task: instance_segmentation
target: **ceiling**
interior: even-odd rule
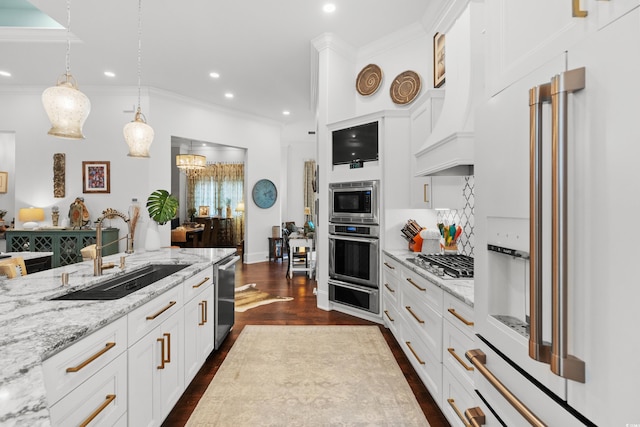
[[[151,0],[142,3],[142,85],[173,92],[187,97],[284,123],[313,119],[311,96],[311,40],[325,33],[330,33],[357,49],[422,20],[431,4],[442,0],[171,0]],[[138,2],[134,0],[77,0],[71,2],[71,39],[70,69],[80,88],[93,85],[137,86],[138,22]],[[0,88],[8,86],[52,86],[66,70],[67,31],[63,28],[54,29],[28,28],[21,17],[33,6],[66,27],[67,21],[67,0],[9,0],[1,0],[0,16],[15,18],[9,24],[0,18],[0,71],[10,72],[10,77],[0,76]],[[335,3],[336,11],[330,14],[324,13],[321,7],[328,2]],[[104,76],[106,70],[116,73],[114,78]],[[213,71],[221,76],[215,80],[208,75]],[[232,100],[225,97],[227,92],[234,93]],[[289,116],[282,115],[285,110],[290,112]]]

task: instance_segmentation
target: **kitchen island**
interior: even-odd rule
[[[44,375],[43,362],[93,333],[123,317],[168,291],[178,287],[186,280],[209,268],[235,252],[232,248],[174,249],[167,248],[152,252],[138,252],[129,255],[117,254],[105,257],[103,261],[115,263],[116,268],[104,271],[101,277],[93,276],[93,262],[88,261],[44,271],[13,279],[0,279],[0,363],[2,367],[0,378],[0,425],[35,425],[46,426],[51,424]],[[165,278],[120,299],[105,301],[52,301],[51,298],[88,287],[111,277],[129,272],[150,264],[185,264],[189,266]],[[61,273],[69,273],[68,286],[61,285]],[[125,256],[125,268],[118,268],[121,256]]]

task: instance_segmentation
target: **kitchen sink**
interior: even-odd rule
[[[145,287],[181,270],[189,265],[165,264],[152,264],[141,269],[112,278],[99,283],[88,288],[69,293],[52,299],[53,300],[112,300],[121,298]]]

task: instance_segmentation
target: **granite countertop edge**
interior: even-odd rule
[[[390,250],[384,249],[383,252],[390,257],[412,271],[445,291],[471,307],[474,307],[474,289],[473,280],[466,279],[462,280],[450,279],[444,280],[416,266],[406,259],[414,257],[418,254],[405,250]]]
[[[88,261],[57,268],[13,279],[0,279],[0,383],[0,426],[29,425],[46,426],[50,425],[47,397],[44,382],[43,361],[97,330],[125,315],[161,294],[180,285],[187,279],[234,253],[236,249],[226,248],[208,249],[162,249],[158,251],[137,253],[126,255],[122,253],[104,257],[104,262],[113,262],[118,265],[121,256],[127,256],[125,269],[107,269],[101,277],[93,277],[93,263]],[[51,298],[90,286],[98,281],[134,270],[153,263],[178,264],[190,264],[186,268],[121,299],[108,301],[50,301]],[[60,277],[62,272],[69,273],[69,287],[62,287]]]

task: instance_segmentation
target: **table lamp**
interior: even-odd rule
[[[23,229],[33,229],[39,226],[38,221],[44,221],[45,218],[44,209],[40,208],[28,207],[30,208],[21,208],[19,211],[19,215],[18,219],[23,222]]]

